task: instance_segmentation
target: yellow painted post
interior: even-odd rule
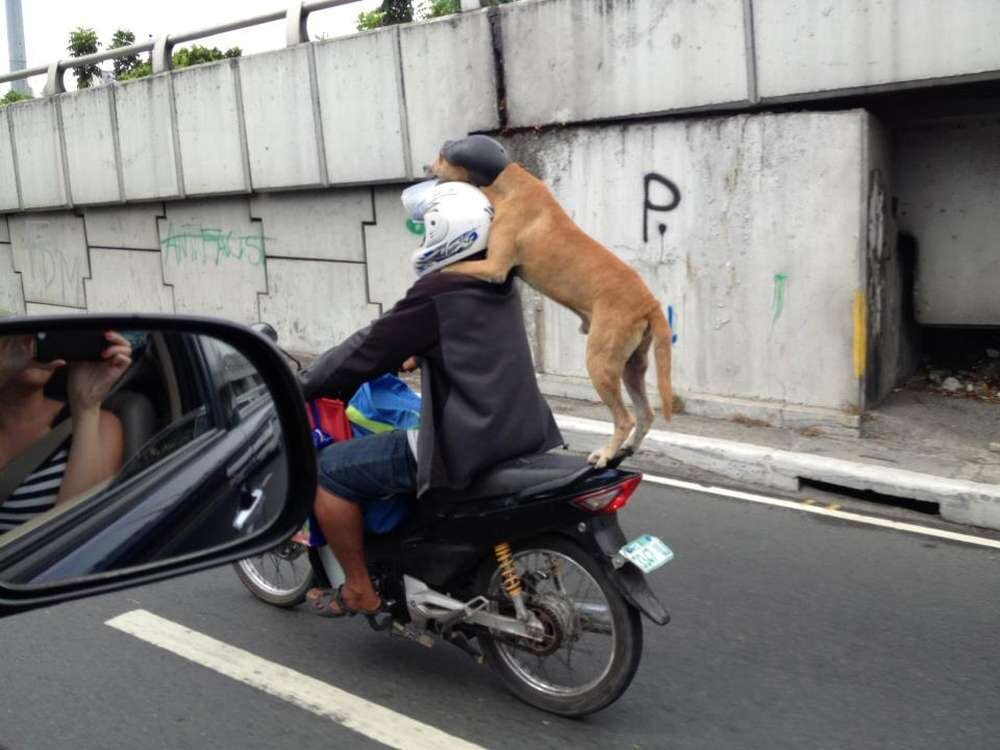
[[[853,355],[854,375],[856,379],[862,378],[866,372],[867,341],[866,301],[863,292],[859,290],[855,292],[853,307],[853,323],[854,327],[853,344]]]

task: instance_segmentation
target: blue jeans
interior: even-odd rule
[[[367,531],[385,533],[395,527],[406,516],[409,504],[416,492],[416,466],[405,431],[394,431],[374,434],[334,443],[322,449],[318,456],[318,484],[327,492],[350,502],[361,505]]]

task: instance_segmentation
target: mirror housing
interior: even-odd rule
[[[0,320],[0,337],[30,334],[78,334],[80,339],[94,331],[140,331],[208,337],[236,350],[240,362],[249,363],[269,392],[285,463],[278,499],[270,498],[271,515],[260,522],[261,492],[247,492],[247,503],[239,507],[230,524],[238,537],[201,549],[178,548],[164,559],[154,559],[131,566],[81,576],[49,579],[40,578],[28,585],[10,582],[0,574],[0,617],[40,607],[184,575],[259,554],[288,539],[302,528],[316,490],[316,460],[300,386],[286,360],[265,332],[221,320],[200,317],[172,315],[77,315],[17,317]],[[238,468],[251,470],[260,459],[255,452]],[[190,485],[173,489],[191,490]]]

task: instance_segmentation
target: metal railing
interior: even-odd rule
[[[309,14],[315,11],[353,3],[360,0],[314,0],[310,2],[293,2],[285,9],[227,23],[178,34],[167,34],[152,40],[85,56],[62,59],[45,66],[24,69],[0,76],[0,83],[21,80],[38,75],[47,74],[47,81],[42,93],[43,97],[66,92],[63,76],[67,70],[94,64],[130,55],[151,52],[152,74],[167,72],[172,69],[172,49],[176,45],[228,32],[284,19],[286,23],[286,46],[290,47],[310,41],[307,30],[307,19]],[[460,6],[462,11],[472,10],[480,7],[481,0],[461,0]]]

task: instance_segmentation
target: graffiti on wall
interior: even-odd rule
[[[260,235],[240,235],[213,228],[185,226],[177,228],[170,224],[166,237],[161,240],[161,249],[167,261],[180,265],[195,264],[220,266],[224,264],[245,264],[251,266],[259,266],[263,264],[265,256],[264,245],[265,238]]]
[[[40,284],[45,291],[46,299],[56,299],[59,304],[74,306],[81,304],[82,279],[84,258],[42,247],[34,247],[27,255],[29,263],[26,271],[34,284]]]
[[[665,213],[676,209],[681,201],[681,194],[679,188],[668,178],[658,173],[650,172],[643,177],[643,217],[642,221],[643,243],[649,243],[649,232],[650,214]],[[661,238],[666,234],[667,226],[663,221],[657,223],[657,229]]]
[[[788,275],[784,273],[774,273],[774,286],[772,306],[772,324],[776,322],[781,317],[784,307],[785,289],[785,285],[788,279]]]
[[[674,210],[681,203],[681,193],[675,183],[668,178],[656,172],[647,172],[643,178],[643,207],[642,226],[643,242],[648,244],[649,234],[650,214],[665,213]],[[667,318],[671,331],[671,343],[676,344],[678,340],[677,327],[677,314],[673,305],[667,305]],[[661,246],[668,227],[665,222],[660,221],[655,224],[661,240]]]

